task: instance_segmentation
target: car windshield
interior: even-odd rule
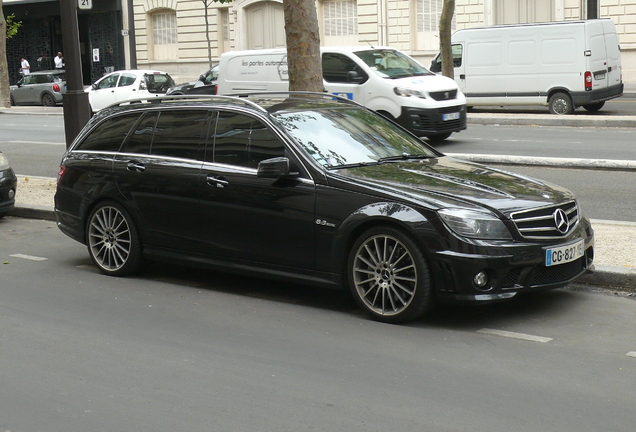
[[[315,110],[278,113],[276,118],[296,140],[308,154],[326,168],[333,168],[370,165],[390,160],[399,160],[420,157],[438,157],[436,153],[416,138],[376,113],[357,108],[333,108]]]
[[[423,66],[404,54],[398,51],[385,49],[379,49],[373,50],[356,52],[356,55],[361,59],[378,75],[383,78],[390,79],[394,79],[416,76],[435,75]]]

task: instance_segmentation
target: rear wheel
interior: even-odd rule
[[[41,101],[43,106],[55,106],[56,104],[54,99],[50,94],[46,93],[42,96],[42,101]]]
[[[558,92],[551,96],[549,100],[549,109],[550,113],[560,115],[571,114],[574,112],[574,108],[571,97],[567,94],[563,92]]]
[[[583,105],[583,108],[587,110],[589,112],[596,112],[598,111],[604,106],[605,102],[606,101],[601,101],[603,102],[594,103],[596,104]]]
[[[133,273],[140,268],[142,255],[141,242],[136,228],[132,219],[128,213],[120,204],[113,202],[102,202],[94,209],[89,218],[86,233],[88,252],[94,263],[102,273],[113,276],[121,276]]]
[[[433,289],[431,285],[430,274],[426,260],[419,246],[405,234],[391,227],[377,227],[364,233],[354,244],[348,260],[348,275],[350,288],[358,304],[376,320],[389,323],[400,323],[416,319],[424,314],[433,305]]]

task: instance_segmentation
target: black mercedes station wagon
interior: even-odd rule
[[[395,124],[354,102],[324,94],[287,93],[254,95],[243,98],[212,96],[167,97],[103,109],[89,121],[62,159],[55,201],[57,224],[64,233],[87,246],[90,257],[101,272],[118,277],[138,270],[144,258],[199,266],[308,284],[349,288],[359,305],[376,320],[394,323],[420,318],[437,300],[486,302],[511,298],[520,293],[565,286],[584,273],[593,262],[593,230],[569,190],[538,180],[445,156]]]

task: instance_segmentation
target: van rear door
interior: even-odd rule
[[[622,82],[620,48],[619,43],[614,24],[611,20],[603,20],[604,34],[607,56],[607,85],[610,86],[618,85]]]

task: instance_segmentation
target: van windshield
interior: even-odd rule
[[[377,50],[372,50],[356,52],[355,54],[361,59],[378,75],[383,78],[392,79],[402,78],[416,76],[435,75],[423,66],[399,51],[386,49],[379,49]]]

